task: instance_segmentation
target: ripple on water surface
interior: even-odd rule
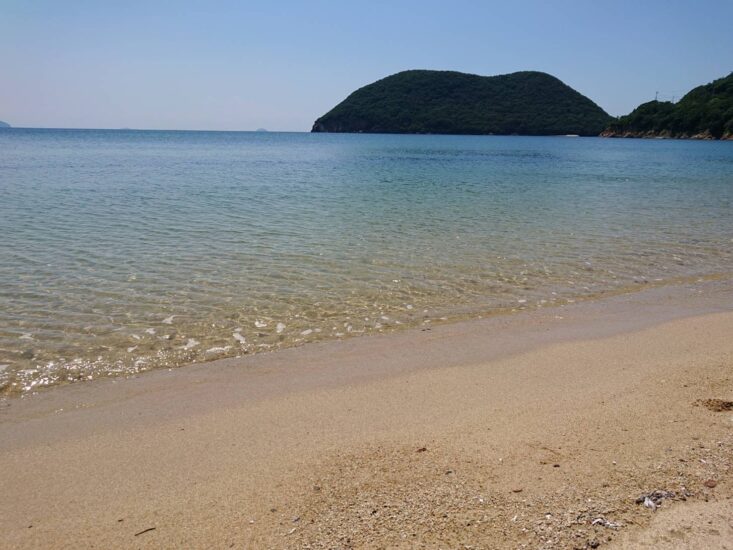
[[[676,278],[731,272],[733,264],[733,148],[730,143],[544,138],[433,136],[377,136],[231,133],[14,130],[0,134],[0,160],[4,173],[0,206],[0,389],[5,395],[29,392],[43,386],[272,350],[319,340],[379,332],[514,309],[545,306]]]

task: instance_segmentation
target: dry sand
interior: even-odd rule
[[[733,351],[733,281],[723,280],[691,283],[597,301],[404,332],[308,346],[265,355],[150,373],[133,379],[75,384],[0,404],[0,546],[11,548],[564,548],[610,547],[733,548],[733,486],[730,477],[733,454]],[[636,503],[638,497],[657,491],[657,511]]]

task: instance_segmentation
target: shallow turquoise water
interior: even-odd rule
[[[0,392],[19,393],[52,384],[263,351],[319,339],[386,330],[459,316],[483,315],[505,308],[542,307],[637,284],[733,271],[733,143],[582,138],[345,135],[257,133],[34,130],[0,129]]]

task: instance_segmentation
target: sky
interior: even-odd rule
[[[14,126],[35,127],[239,130],[308,131],[314,120],[361,86],[405,69],[457,70],[486,76],[535,69],[553,74],[614,115],[625,114],[659,92],[660,99],[678,98],[693,87],[733,72],[733,0],[625,0],[381,1],[208,1],[0,0],[0,118]]]

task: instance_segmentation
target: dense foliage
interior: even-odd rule
[[[705,85],[694,88],[677,103],[651,101],[641,105],[628,115],[621,117],[610,125],[605,134],[612,135],[655,135],[667,137],[709,137],[714,138],[733,137],[733,72],[727,76]]]
[[[505,75],[489,77],[446,71],[412,70],[395,74],[359,89],[315,122],[312,132],[484,134],[556,135],[561,134],[598,135],[608,124],[610,117],[597,105],[553,76],[539,72],[521,72]]]

